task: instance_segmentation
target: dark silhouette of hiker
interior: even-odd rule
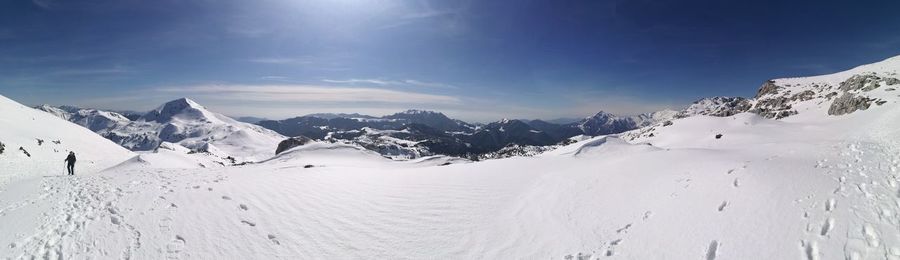
[[[66,163],[67,161],[67,165],[68,175],[74,175],[74,168],[76,160],[75,154],[74,152],[70,152],[65,160]]]

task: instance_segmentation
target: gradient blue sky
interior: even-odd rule
[[[484,1],[268,0],[236,1],[197,0],[113,1],[12,0],[0,2],[0,94],[27,104],[64,104],[115,109],[148,110],[167,100],[187,96],[223,114],[282,118],[316,112],[356,112],[380,115],[410,108],[439,110],[463,120],[486,121],[502,118],[543,118],[587,116],[601,110],[625,115],[679,107],[705,96],[752,96],[764,79],[830,73],[900,55],[900,1],[529,1]]]

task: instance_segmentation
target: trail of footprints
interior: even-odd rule
[[[274,234],[267,234],[266,237],[270,242],[276,245],[280,245],[280,242]],[[256,227],[257,223],[253,221],[245,219],[240,219],[240,223],[249,227]],[[237,209],[243,212],[249,211],[250,209],[251,208],[247,205],[242,203],[238,203]],[[225,201],[233,201],[233,200],[230,196],[224,195],[220,198]]]
[[[600,257],[610,257],[616,254],[616,247],[623,243],[628,231],[633,227],[633,223],[629,223],[615,230],[616,233],[613,239],[600,248]],[[718,257],[722,244],[720,241],[713,239],[705,248],[704,259],[709,260],[714,260]],[[599,258],[596,251],[592,253],[581,253],[566,255],[563,259],[570,260],[583,260]],[[688,178],[680,178],[675,180],[677,183],[681,184],[683,189],[689,188],[692,179]],[[747,168],[749,161],[739,168],[730,169],[725,173],[729,175],[735,174],[742,170]],[[723,200],[715,209],[719,212],[723,212],[730,204],[727,200]],[[646,221],[653,216],[653,211],[645,211],[642,215],[641,220]],[[739,177],[735,177],[731,184],[735,188],[740,187]],[[677,193],[672,193],[669,197],[677,197]],[[834,202],[832,201],[829,207],[834,208]],[[833,219],[829,225],[833,225]]]
[[[838,149],[838,155],[846,160],[830,163],[826,160],[817,161],[814,167],[825,169],[824,173],[832,175],[838,185],[827,200],[821,201],[822,205],[815,203],[811,207],[821,209],[825,216],[823,220],[808,222],[807,231],[814,238],[800,241],[800,248],[805,260],[818,260],[822,255],[815,239],[830,239],[837,223],[832,214],[840,206],[834,198],[838,196],[848,199],[847,210],[855,217],[847,221],[846,234],[839,234],[845,237],[842,256],[846,259],[900,259],[900,248],[882,242],[882,236],[896,235],[899,223],[895,213],[900,205],[900,192],[897,181],[899,177],[897,170],[900,165],[897,156],[884,146],[876,145],[861,146],[860,143],[850,143]],[[863,157],[869,162],[888,162],[872,166],[863,164]],[[805,212],[803,217],[809,219],[809,212]],[[891,158],[884,157],[889,154]]]

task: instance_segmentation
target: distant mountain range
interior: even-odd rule
[[[790,117],[807,110],[833,115],[841,115],[867,109],[871,106],[885,104],[884,96],[900,84],[895,72],[885,72],[884,68],[900,62],[900,56],[882,62],[862,66],[843,72],[815,77],[779,79],[764,82],[754,98],[730,97],[714,97],[701,99],[680,110],[666,110],[633,116],[619,116],[601,111],[591,116],[577,120],[559,119],[552,122],[540,120],[502,120],[485,124],[474,124],[450,118],[440,112],[417,110],[409,110],[381,117],[358,114],[313,114],[281,120],[265,120],[258,118],[240,118],[256,124],[241,122],[210,111],[190,99],[182,98],[165,103],[156,109],[145,113],[119,112],[64,106],[41,105],[36,108],[83,126],[129,149],[137,151],[157,149],[163,143],[175,143],[193,151],[208,153],[234,161],[255,161],[274,153],[277,143],[287,137],[305,136],[313,139],[357,145],[394,159],[409,159],[432,155],[448,155],[477,160],[510,156],[534,154],[581,137],[622,133],[628,131],[631,138],[653,134],[654,128],[671,124],[670,120],[701,115],[722,117],[748,112],[775,119]]]
[[[570,123],[560,124],[539,120],[512,120],[506,119],[486,124],[474,124],[450,118],[440,112],[417,110],[409,110],[380,117],[357,114],[315,114],[280,120],[265,120],[257,123],[262,126],[287,136],[304,136],[316,139],[355,143],[394,158],[412,158],[423,155],[438,154],[457,156],[473,159],[483,158],[485,154],[495,153],[505,148],[543,146],[558,144],[576,136],[583,135],[589,136],[618,133],[672,119],[678,112],[669,110],[635,116],[618,116],[603,112]]]
[[[176,143],[189,149],[249,161],[260,159],[250,155],[259,155],[261,150],[273,150],[278,141],[286,137],[303,136],[314,139],[358,145],[394,159],[409,159],[432,155],[446,155],[477,159],[514,154],[527,154],[540,149],[534,147],[557,145],[577,136],[592,136],[619,133],[677,118],[700,114],[723,115],[742,109],[746,99],[717,97],[698,101],[683,111],[666,110],[634,116],[618,116],[602,111],[582,119],[559,119],[555,122],[574,121],[567,123],[555,123],[547,121],[506,119],[486,124],[476,124],[450,118],[439,112],[420,110],[409,110],[379,117],[354,113],[350,114],[320,113],[279,120],[266,120],[261,118],[243,117],[237,120],[210,111],[192,100],[185,98],[170,101],[147,113],[118,112],[69,106],[57,106],[41,105],[36,108],[83,126],[129,149],[137,151],[154,150],[164,142]]]

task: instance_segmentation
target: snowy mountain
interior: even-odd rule
[[[273,156],[277,143],[286,137],[259,126],[237,121],[226,116],[212,112],[190,99],[182,98],[166,103],[134,120],[130,120],[117,113],[90,109],[57,108],[45,105],[39,106],[38,108],[88,128],[100,135],[134,151],[154,151],[164,142],[176,143],[188,149],[198,152],[214,153],[237,163],[249,161],[258,161]]]
[[[900,254],[900,205],[897,201],[900,169],[900,107],[895,76],[900,67],[900,57],[844,72],[823,76],[772,80],[766,83],[748,110],[741,99],[708,99],[670,120],[671,111],[645,117],[659,122],[621,134],[570,138],[554,150],[540,151],[547,146],[508,145],[489,155],[507,158],[474,163],[444,156],[430,156],[404,161],[390,160],[378,152],[352,144],[300,139],[270,159],[238,167],[203,167],[170,154],[135,158],[130,152],[74,124],[0,98],[0,141],[6,146],[0,160],[6,183],[0,181],[0,224],[0,237],[0,258],[93,259],[250,259],[699,259],[896,259]],[[105,171],[63,178],[45,177],[61,159],[48,143],[83,152],[85,158],[103,158],[93,165],[118,165]],[[502,120],[478,128],[488,138],[553,137],[520,120]],[[425,136],[456,136],[419,123],[389,132],[369,128],[353,137],[418,135],[416,131],[433,131]],[[161,109],[151,117],[168,122],[197,119],[204,111],[168,113],[174,109]],[[176,144],[164,143],[159,150],[192,152]],[[592,125],[601,126],[617,117],[601,114]],[[60,141],[40,144],[35,138]],[[16,146],[34,152],[30,158]],[[183,101],[180,110],[195,106]],[[409,145],[420,147],[431,139]],[[352,134],[352,130],[330,134]]]
[[[750,111],[769,118],[782,118],[802,113],[818,115],[840,115],[852,113],[858,110],[865,110],[874,105],[880,106],[897,96],[893,93],[900,84],[900,76],[898,72],[900,68],[900,55],[877,63],[860,66],[846,71],[827,75],[809,77],[776,79],[765,82],[760,88],[755,98],[753,107]]]
[[[46,105],[35,106],[35,109],[41,110],[52,114],[56,116],[85,127],[95,132],[104,131],[121,127],[128,124],[131,120],[119,113],[94,109],[87,109],[70,106],[64,106],[56,107],[44,104]]]
[[[304,136],[315,139],[356,144],[379,152],[388,157],[398,159],[408,159],[431,155],[441,155],[460,156],[471,159],[500,157],[493,155],[505,147],[513,145],[513,150],[521,150],[521,147],[555,145],[577,135],[596,135],[618,133],[672,119],[676,112],[668,110],[627,117],[622,117],[602,112],[574,123],[556,124],[540,120],[523,121],[519,120],[503,120],[483,125],[472,124],[450,118],[439,112],[416,110],[409,110],[382,117],[374,117],[355,114],[317,114],[281,120],[260,121],[259,125],[287,136]],[[500,152],[504,154],[516,154],[516,152]],[[532,154],[527,151],[520,154]]]
[[[432,111],[416,110],[409,110],[385,116],[382,118],[397,120],[403,122],[421,124],[446,132],[468,132],[475,128],[475,126],[459,120],[451,119],[442,113]]]
[[[676,116],[677,112],[672,110],[663,110],[661,111],[625,117],[615,115],[601,111],[594,115],[583,119],[575,124],[576,127],[582,130],[582,134],[594,136],[619,133],[646,126],[670,120]]]
[[[133,153],[97,135],[89,130],[46,113],[22,105],[3,96],[0,96],[0,185],[13,180],[30,177],[57,176],[64,174],[64,161],[69,151],[74,151],[78,159],[75,170],[76,174],[99,171],[132,157]]]

